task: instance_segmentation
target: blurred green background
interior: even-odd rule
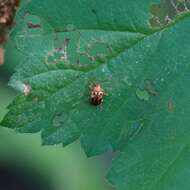
[[[79,142],[74,143],[64,148],[61,145],[57,146],[41,146],[40,134],[17,134],[13,131],[2,127],[0,127],[0,190],[53,190],[111,190],[112,188],[110,184],[105,179],[105,174],[109,167],[111,159],[111,155],[110,153],[100,156],[91,158],[87,158],[81,147]],[[6,108],[17,93],[8,87],[8,80],[14,69],[11,65],[12,61],[6,61],[4,65],[0,67],[0,121],[7,111]],[[14,59],[14,57],[10,57],[11,53],[11,51],[7,60]]]

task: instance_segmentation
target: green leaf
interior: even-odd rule
[[[188,33],[190,26],[190,15],[188,10],[185,14],[174,14],[170,22],[162,22],[163,16],[160,11],[150,13],[151,8],[160,2],[145,0],[140,3],[136,0],[104,1],[97,0],[49,1],[42,1],[32,0],[19,11],[17,27],[11,34],[11,39],[19,53],[21,62],[10,82],[12,86],[22,92],[15,99],[9,107],[9,111],[1,125],[14,129],[19,132],[36,132],[41,131],[43,145],[60,144],[67,145],[80,138],[82,146],[88,156],[96,155],[111,149],[121,151],[120,155],[114,160],[112,168],[108,175],[108,179],[120,190],[148,190],[189,189],[188,180],[190,176],[188,164],[190,159],[188,137],[190,133],[189,126],[189,87],[190,37]],[[94,106],[89,103],[90,85],[94,82],[99,83],[107,94],[102,105]],[[159,18],[160,25],[154,23],[155,16]],[[163,0],[161,7],[165,5]]]

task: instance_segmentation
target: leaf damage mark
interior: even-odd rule
[[[94,56],[91,56],[88,51],[88,49],[86,50],[81,50],[81,44],[80,46],[81,43],[80,38],[77,43],[77,46],[76,51],[79,55],[80,56],[86,56],[91,62],[95,62],[95,60]]]
[[[68,58],[68,55],[67,50],[69,45],[70,39],[68,38],[67,37],[64,41],[63,50],[63,55],[64,53],[63,58],[65,60],[69,59]]]
[[[151,95],[152,96],[158,96],[159,94],[158,90],[155,88],[153,82],[150,80],[145,80],[144,88],[142,89],[137,89],[136,92],[137,97],[141,100],[148,101]]]
[[[131,126],[131,131],[129,133],[129,139],[132,140],[138,135],[141,133],[144,127],[144,123],[143,119],[138,122],[134,122]]]
[[[149,95],[146,90],[137,89],[136,92],[137,97],[141,100],[148,101],[149,99]]]
[[[145,83],[145,87],[144,88],[148,93],[149,95],[154,96],[158,96],[159,94],[158,90],[156,89],[155,89],[154,85],[150,80],[146,80]]]
[[[108,57],[113,51],[110,45],[107,43],[103,41],[99,40],[94,40],[90,42],[82,49],[81,46],[81,40],[79,39],[77,43],[77,47],[76,50],[80,57],[82,56],[86,56],[90,61],[90,62],[94,63],[96,61],[105,61]]]
[[[29,29],[36,29],[41,27],[41,25],[39,24],[33,24],[32,22],[28,22],[27,25]]]
[[[179,15],[190,11],[190,0],[161,0],[160,4],[153,4],[150,9],[150,11],[152,15],[151,19],[149,21],[151,26],[154,27],[163,27],[169,24]]]
[[[12,79],[9,84],[11,86],[16,90],[20,91],[22,93],[26,96],[30,95],[32,90],[32,89],[31,85],[26,82],[24,83],[21,81],[16,80]]]
[[[30,85],[28,84],[23,84],[22,88],[24,88],[22,90],[25,96],[28,96],[31,92],[32,89]]]
[[[69,38],[65,38],[64,41],[63,46],[61,47],[56,48],[52,51],[48,52],[46,58],[45,56],[45,60],[46,64],[52,63],[56,64],[60,62],[61,61],[68,61],[68,48],[70,40]]]
[[[175,112],[175,105],[173,100],[171,99],[170,98],[167,102],[167,110],[170,114],[171,113]]]
[[[114,51],[112,45],[108,39],[103,37],[102,35],[102,31],[101,30],[100,34],[95,34],[90,31],[90,35],[86,37],[86,31],[74,31],[71,33],[56,33],[55,37],[54,38],[54,45],[56,52],[52,52],[54,51],[48,53],[48,60],[50,57],[51,61],[46,61],[47,63],[52,62],[57,62],[52,60],[52,57],[57,53],[62,53],[63,55],[62,59],[60,61],[66,60],[67,61],[72,64],[78,65],[79,67],[83,66],[85,67],[94,66],[94,64],[97,64],[101,62],[105,62],[108,58],[112,56]]]

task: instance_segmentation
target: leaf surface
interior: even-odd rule
[[[127,0],[113,1],[89,1],[85,0],[63,1],[58,0],[45,2],[33,0],[23,6],[19,13],[17,26],[11,34],[11,38],[22,60],[10,82],[13,87],[21,91],[9,107],[9,111],[1,125],[14,129],[19,132],[36,132],[41,131],[43,145],[60,144],[67,145],[80,138],[82,146],[88,156],[96,155],[111,149],[121,151],[120,155],[113,161],[113,166],[108,175],[108,179],[120,190],[134,190],[189,189],[188,183],[189,173],[188,163],[189,159],[189,113],[189,63],[190,59],[189,12],[178,17],[169,24],[165,24],[155,27],[151,26],[149,22],[154,15],[150,15],[150,8],[159,1],[144,0],[140,4],[138,0],[131,1]],[[108,95],[104,99],[103,105],[94,106],[89,103],[90,85],[94,82],[99,83]]]

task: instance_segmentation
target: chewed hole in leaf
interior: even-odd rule
[[[46,57],[46,64],[53,63],[55,64],[60,62],[63,61],[68,61],[68,48],[70,40],[69,38],[65,38],[63,43],[62,46],[56,48],[52,51],[50,53],[49,51]]]
[[[150,11],[152,15],[152,18],[150,19],[150,23],[152,27],[163,27],[166,25],[167,25],[173,21],[176,17],[177,16],[183,13],[188,12],[190,11],[190,0],[161,0],[161,3],[159,4],[155,4],[151,6]]]

